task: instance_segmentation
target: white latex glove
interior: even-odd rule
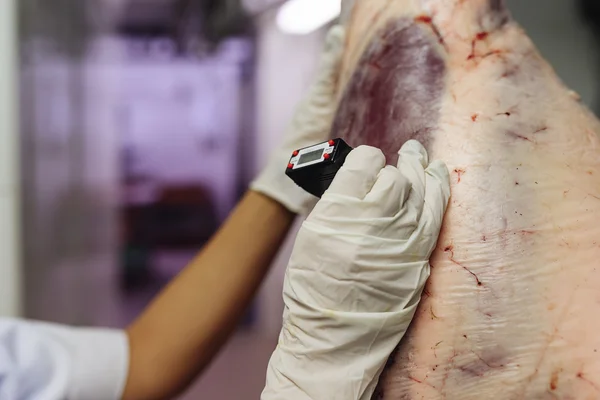
[[[387,360],[404,335],[414,315],[430,272],[429,259],[436,245],[450,194],[449,174],[446,166],[440,162],[429,163],[425,149],[417,141],[410,141],[401,149],[398,168],[385,166],[385,158],[380,150],[365,146],[356,148],[349,156],[328,190],[303,225],[298,235],[286,274],[283,293],[285,304],[283,327],[277,347],[269,363],[266,386],[261,400],[370,400]]]
[[[330,139],[330,133],[337,106],[335,99],[337,79],[345,41],[345,27],[338,25],[331,28],[327,36],[325,47],[321,57],[318,76],[315,82],[310,88],[307,96],[298,107],[292,122],[285,135],[283,145],[273,153],[266,167],[250,186],[251,189],[266,195],[281,203],[292,212],[306,215],[314,206],[318,199],[297,186],[285,173],[289,161],[294,151]]]

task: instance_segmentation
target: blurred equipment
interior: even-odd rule
[[[156,37],[169,37],[176,42],[180,53],[198,52],[198,49],[212,51],[226,38],[252,35],[253,29],[252,21],[242,5],[241,0],[128,0],[118,26],[119,33],[127,36]]]
[[[333,21],[341,15],[341,0],[290,0],[282,5],[278,13],[277,20],[278,27],[285,33],[303,35],[314,32]]]
[[[161,277],[156,277],[152,267],[152,256],[158,251],[188,251],[193,253],[203,246],[217,230],[218,223],[208,189],[200,185],[190,185],[186,186],[166,186],[162,188],[156,201],[149,204],[126,206],[123,211],[124,255],[124,268],[122,278],[122,287],[126,290],[134,290],[152,283],[155,278],[161,281]],[[172,277],[167,276],[165,282]]]
[[[94,25],[90,23],[89,1],[75,0],[57,0],[53,1],[37,0],[20,0],[18,10],[20,38],[22,44],[34,39],[44,38],[52,42],[53,49],[69,56],[76,56],[85,51],[87,41],[96,31],[101,22],[97,19]]]
[[[249,35],[252,33],[252,21],[243,8],[240,0],[179,0],[185,4],[190,4],[195,2],[201,4],[201,14],[202,18],[201,23],[203,35],[212,43],[218,43],[225,38]]]

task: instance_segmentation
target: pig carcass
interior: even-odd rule
[[[431,158],[446,161],[452,176],[452,197],[439,243],[431,261],[432,273],[414,322],[383,374],[376,397],[386,399],[600,399],[600,163],[599,120],[581,104],[577,95],[565,87],[500,0],[356,0],[348,21],[347,51],[339,84],[339,105],[332,136],[345,138],[352,145],[368,144],[383,148],[391,164],[396,161],[396,152],[407,139],[416,138],[426,146]]]

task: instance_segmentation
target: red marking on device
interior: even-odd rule
[[[298,152],[297,150],[293,152],[293,155],[294,157],[298,155],[299,154],[299,150]]]
[[[333,140],[331,140],[327,143],[331,146],[334,146],[335,145],[335,141]]]
[[[293,169],[294,165],[290,163],[289,165],[288,163],[288,169]]]
[[[331,155],[327,153],[326,154],[325,153],[323,157],[325,160],[329,160],[331,157]]]

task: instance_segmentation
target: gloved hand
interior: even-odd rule
[[[357,147],[349,156],[328,190],[304,223],[297,237],[286,274],[283,293],[285,302],[284,321],[278,345],[269,363],[266,386],[261,400],[370,400],[387,360],[407,330],[414,315],[430,272],[429,259],[436,245],[450,195],[450,180],[447,168],[442,162],[429,163],[425,149],[417,141],[410,141],[401,149],[398,168],[385,166],[385,158],[380,150],[370,147]]]
[[[345,33],[345,27],[338,25],[330,29],[327,36],[325,48],[321,57],[318,77],[310,89],[307,96],[298,107],[291,124],[286,133],[283,145],[273,153],[266,167],[250,186],[251,189],[266,195],[281,203],[292,212],[306,215],[314,206],[318,199],[297,186],[290,178],[285,175],[285,170],[293,151],[328,140],[336,108],[335,98],[337,79],[344,47]]]

